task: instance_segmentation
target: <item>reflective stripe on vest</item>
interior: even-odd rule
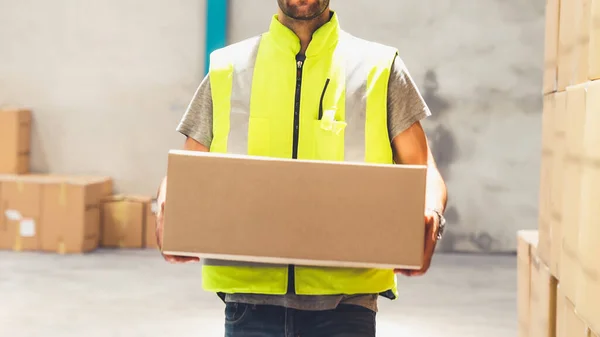
[[[387,87],[391,65],[397,53],[395,49],[361,40],[340,31],[335,14],[333,19],[314,34],[308,50],[302,78],[299,125],[298,158],[334,161],[351,161],[388,164],[393,163],[387,124]],[[213,104],[213,139],[210,152],[242,154],[287,158],[291,158],[296,78],[296,65],[295,54],[286,49],[293,45],[293,37],[274,18],[269,33],[231,45],[212,54],[210,76]],[[391,292],[390,297],[396,297],[395,274],[390,270],[339,268],[321,268],[297,266],[295,270],[296,295],[357,294]],[[203,285],[206,290],[229,293],[285,294],[287,287],[287,266],[213,260],[205,260],[203,268]],[[287,34],[291,42],[281,38]],[[311,50],[313,45],[322,50]]]

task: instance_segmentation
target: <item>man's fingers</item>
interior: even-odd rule
[[[198,262],[201,260],[197,257],[175,256],[171,255],[170,255],[164,255],[164,257],[167,262],[174,263],[185,263],[194,262]]]

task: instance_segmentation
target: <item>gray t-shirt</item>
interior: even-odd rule
[[[391,140],[413,124],[429,116],[430,112],[408,71],[400,58],[396,56],[390,75],[388,90],[388,133]],[[227,294],[225,301],[230,302],[238,302],[252,304],[278,305],[301,310],[329,310],[334,309],[341,303],[359,305],[377,312],[377,294],[317,296],[302,296],[290,294],[280,296],[247,294]],[[212,99],[209,79],[207,75],[202,81],[177,128],[178,132],[197,141],[209,149],[213,138],[212,125]]]

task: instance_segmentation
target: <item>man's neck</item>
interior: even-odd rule
[[[314,19],[306,21],[302,20],[296,20],[287,16],[280,10],[278,14],[278,20],[285,26],[291,30],[297,35],[300,40],[301,48],[300,53],[305,54],[314,32],[330,20],[331,13],[330,9],[326,9],[320,16]]]

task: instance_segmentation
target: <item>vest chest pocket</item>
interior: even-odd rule
[[[314,155],[314,160],[335,161],[344,161],[344,146],[346,122],[340,121],[335,121],[317,120],[313,122],[312,128],[313,133]]]

